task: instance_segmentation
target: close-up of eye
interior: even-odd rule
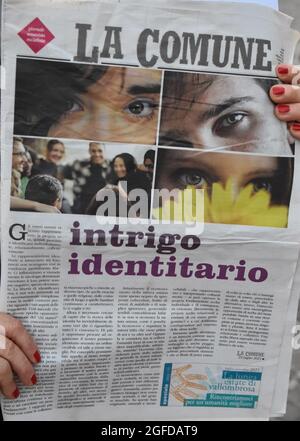
[[[252,186],[253,184],[254,192],[256,193],[262,190],[264,190],[270,193],[272,193],[273,188],[272,184],[268,178],[258,178],[260,179],[255,179],[251,181]]]
[[[199,188],[203,188],[209,185],[209,180],[205,175],[204,177],[204,173],[199,170],[179,170],[176,174],[175,178],[179,184],[180,187],[195,186],[193,187]]]
[[[220,132],[225,131],[223,132],[229,131],[238,127],[243,123],[244,123],[248,113],[237,111],[228,114],[219,118],[215,124],[214,129],[215,132]]]
[[[223,119],[223,125],[224,127],[228,127],[236,124],[240,122],[244,119],[245,115],[246,114],[240,113],[234,113],[227,116]]]
[[[125,112],[136,117],[149,117],[153,115],[154,111],[158,106],[154,101],[148,99],[138,98],[140,99],[136,99],[128,104],[124,110],[125,110]]]
[[[82,104],[77,101],[68,101],[66,107],[65,113],[66,115],[71,114],[77,112],[83,111],[84,109]]]

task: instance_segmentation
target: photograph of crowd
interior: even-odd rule
[[[286,228],[288,223],[288,213],[293,179],[294,159],[287,157],[277,157],[227,152],[208,152],[192,149],[158,148],[155,184],[155,189],[159,190],[166,189],[170,191],[176,190],[175,194],[162,193],[155,201],[153,212],[154,218],[166,220],[193,220],[184,218],[177,219],[174,210],[187,189],[199,189],[204,191],[204,221],[208,223],[231,224],[268,227]],[[165,206],[172,207],[172,210],[163,210]],[[202,220],[194,218],[194,222]],[[189,204],[194,204],[193,198]],[[182,211],[178,211],[182,217]]]
[[[147,211],[149,217],[154,164],[155,160],[155,151],[145,146],[106,144],[96,142],[74,141],[63,141],[59,139],[48,139],[14,137],[13,142],[11,188],[11,209],[18,211],[33,211],[55,213],[96,215],[99,204],[96,195],[108,188],[113,190],[118,198],[122,197],[130,209],[131,202],[128,194],[133,190],[142,188],[147,194],[149,203]]]
[[[85,139],[106,142],[116,142],[151,145],[156,143],[162,74],[160,71],[139,68],[102,66],[72,63],[25,59],[19,58],[17,62],[15,112],[15,128],[14,133],[24,136],[46,137],[76,139]]]
[[[209,150],[225,150],[266,154],[291,156],[294,149],[294,142],[289,133],[286,125],[274,117],[274,105],[269,96],[269,89],[279,81],[268,79],[261,79],[249,77],[176,72],[166,71],[164,77],[159,143],[163,146],[172,146],[194,148]]]

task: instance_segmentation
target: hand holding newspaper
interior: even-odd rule
[[[294,107],[288,109],[276,74],[285,82],[298,79],[295,71],[275,71],[277,64],[290,65],[299,35],[290,29],[291,18],[263,6],[200,2],[155,2],[142,6],[136,1],[67,3],[10,0],[5,3],[3,59],[8,76],[2,99],[2,201],[3,263],[1,308],[21,320],[34,337],[44,357],[36,369],[38,384],[33,388],[21,387],[19,400],[1,402],[6,420],[55,419],[153,419],[266,418],[284,412],[290,356],[289,327],[294,320],[299,288],[297,265],[299,253],[298,182],[297,122],[286,127]],[[275,117],[271,98],[278,104]],[[212,17],[215,8],[223,12]]]

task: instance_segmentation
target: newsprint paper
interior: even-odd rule
[[[291,29],[292,18],[266,6],[220,2],[182,1],[59,1],[8,0],[4,2],[2,61],[7,76],[1,104],[2,184],[2,290],[0,309],[20,319],[34,336],[43,356],[37,371],[38,383],[34,388],[21,387],[21,396],[15,401],[1,400],[5,420],[86,420],[265,419],[285,412],[294,323],[300,287],[298,265],[300,228],[300,178],[299,147],[284,124],[276,119],[268,89],[278,83],[274,70],[278,63],[291,63],[299,34]]]

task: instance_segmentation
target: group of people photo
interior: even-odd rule
[[[146,192],[150,202],[155,158],[155,151],[146,147],[105,144],[96,142],[64,142],[58,139],[49,139],[27,138],[13,137],[11,189],[11,210],[48,212],[70,214],[84,214],[95,215],[99,206],[96,195],[108,188],[116,192],[117,198],[124,197],[129,209],[130,203],[128,195],[132,190],[141,189]]]

